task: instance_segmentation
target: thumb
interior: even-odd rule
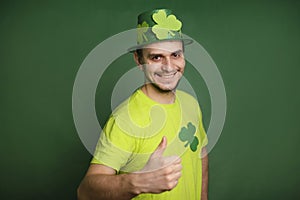
[[[163,136],[161,141],[159,145],[158,145],[156,149],[153,153],[151,157],[162,157],[163,154],[167,146],[167,138],[164,136]]]

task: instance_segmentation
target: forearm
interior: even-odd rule
[[[135,180],[135,176],[132,174],[110,175],[102,174],[97,174],[95,175],[89,175],[84,178],[80,185],[78,189],[78,199],[81,200],[105,199],[115,200],[113,199],[122,200],[127,200],[136,196],[140,193],[134,185]]]
[[[145,167],[140,171],[132,173],[116,175],[116,170],[110,167],[100,164],[91,164],[86,174],[78,189],[78,199],[81,200],[106,199],[128,200],[142,193],[159,193],[171,190],[176,186],[181,175],[182,166],[181,165],[181,159],[175,156],[167,157],[162,156],[167,144],[165,136],[157,148],[151,155]]]
[[[205,157],[202,158],[202,181],[201,196],[201,200],[207,200],[208,198],[208,154],[207,156],[205,151]]]
[[[119,175],[95,174],[91,174],[86,176],[81,183],[78,189],[78,199],[81,200],[107,199],[112,200],[116,199],[119,200],[127,200],[132,198],[142,193],[153,193],[155,194],[171,190],[176,186],[181,175],[181,171],[182,167],[179,159],[177,161],[167,167],[150,172],[136,173],[123,174]]]

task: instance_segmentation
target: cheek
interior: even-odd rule
[[[142,71],[144,71],[144,67],[141,65],[139,65],[138,68]]]
[[[145,67],[143,71],[145,75],[149,78],[153,76],[154,72],[152,68],[146,67]]]
[[[161,66],[162,65],[156,64],[149,64],[145,66],[144,67],[144,71],[148,73],[149,74],[154,73],[160,70]]]
[[[183,73],[185,68],[185,60],[181,60],[183,61],[178,62],[177,67],[178,65],[179,71]]]

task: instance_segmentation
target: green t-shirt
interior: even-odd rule
[[[187,199],[189,200],[200,199],[201,193],[202,173],[201,150],[207,143],[207,139],[205,131],[202,124],[202,115],[197,101],[191,96],[184,92],[177,90],[175,102],[171,104],[160,104],[154,101],[147,96],[139,89],[138,89],[112,113],[104,128],[97,145],[94,156],[91,163],[96,164],[102,164],[110,167],[114,169],[119,173],[125,173],[134,172],[143,169],[150,156],[159,144],[163,136],[166,136],[168,144],[163,156],[171,156],[176,155],[181,157],[183,169],[182,170],[182,175],[177,185],[173,190],[157,194],[141,194],[133,199],[157,199],[162,200],[166,199],[177,200]]]

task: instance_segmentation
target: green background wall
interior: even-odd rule
[[[179,14],[184,22],[184,32],[198,41],[212,57],[220,70],[226,87],[228,106],[226,122],[221,136],[216,146],[209,154],[210,164],[209,195],[211,200],[255,199],[300,199],[300,158],[299,154],[300,130],[299,126],[300,96],[299,92],[300,58],[300,1],[292,0],[281,1],[277,0],[246,1],[200,0],[196,1],[170,0],[85,1],[81,0],[49,1],[7,1],[0,2],[0,131],[1,135],[0,194],[0,199],[75,199],[77,187],[85,173],[91,157],[81,142],[75,129],[72,114],[72,89],[77,71],[87,54],[97,45],[108,37],[125,30],[135,27],[137,14],[145,10],[160,7],[167,7]],[[103,86],[98,88],[96,98],[97,108],[100,124],[104,122],[110,111],[104,103],[110,103],[109,97],[112,84],[102,79]],[[204,86],[201,103],[203,110],[204,122],[207,128],[210,115],[210,99]],[[120,57],[113,65],[134,66],[131,55]],[[113,70],[107,72],[107,80],[112,80],[114,76]]]

